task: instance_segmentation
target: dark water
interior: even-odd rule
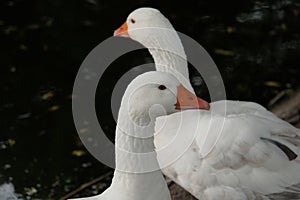
[[[71,94],[76,73],[86,55],[98,44],[111,35],[116,28],[124,22],[128,14],[137,7],[146,6],[156,7],[169,18],[177,30],[190,36],[203,45],[213,58],[220,70],[225,82],[228,98],[255,101],[267,106],[269,101],[279,92],[285,90],[290,92],[299,88],[300,58],[300,4],[297,0],[261,1],[175,1],[162,3],[158,1],[139,1],[129,3],[124,1],[79,0],[73,1],[49,0],[16,0],[2,1],[0,3],[0,92],[0,183],[12,183],[19,196],[28,199],[58,199],[82,184],[110,170],[94,159],[85,149],[78,138],[73,122],[71,110]],[[112,88],[120,76],[135,65],[151,61],[148,51],[138,51],[123,56],[110,66],[102,80],[102,85],[98,90],[96,99],[98,116],[106,132],[113,141],[115,123],[109,109]],[[191,78],[198,93],[203,96],[207,96],[202,79],[191,69]],[[100,192],[108,181],[83,191],[80,195],[89,195]]]

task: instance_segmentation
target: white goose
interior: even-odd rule
[[[178,80],[173,76],[167,73],[159,72],[148,72],[139,76],[132,81],[127,88],[122,100],[119,112],[116,133],[116,168],[112,182],[110,187],[101,194],[93,197],[81,198],[79,200],[169,200],[171,199],[167,185],[158,165],[153,139],[154,127],[156,117],[173,113],[180,109],[183,105],[191,109],[198,108],[198,103],[203,101],[195,96],[182,86]]]
[[[300,199],[300,188],[296,185],[300,183],[300,130],[277,117],[258,104],[250,102],[230,101],[223,100],[210,104],[214,113],[203,110],[186,111],[158,118],[155,126],[156,134],[154,140],[158,155],[159,164],[163,167],[164,174],[169,177],[199,199],[224,199],[228,200],[259,199]],[[148,48],[155,61],[157,71],[163,71],[174,74],[183,85],[193,91],[188,80],[188,71],[185,54],[180,39],[170,23],[158,10],[151,8],[141,8],[131,12],[126,21],[113,35],[129,37],[139,42]],[[218,138],[217,142],[209,140],[210,136]],[[170,34],[166,35],[164,29],[169,29]],[[228,112],[223,113],[225,105]],[[188,148],[179,148],[191,144]],[[202,108],[208,108],[203,105]]]

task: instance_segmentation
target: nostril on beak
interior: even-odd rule
[[[187,98],[192,101],[195,99],[192,97]]]

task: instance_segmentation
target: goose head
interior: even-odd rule
[[[185,87],[191,91],[193,91],[193,89],[189,82],[189,74],[187,64],[187,59],[184,48],[178,34],[173,27],[169,21],[161,12],[156,9],[152,8],[139,8],[130,13],[125,22],[121,27],[114,32],[114,36],[127,37],[140,43],[148,49],[154,60],[157,71],[161,71],[170,73],[174,75]]]
[[[126,112],[137,122],[141,122],[141,119],[144,119],[148,117],[156,117],[171,114],[179,110],[194,109],[209,109],[209,103],[202,99],[196,96],[185,88],[181,84],[173,75],[163,72],[154,71],[145,73],[139,76],[132,81],[127,88],[125,93],[121,104],[121,108],[127,108]]]
[[[173,26],[171,24],[167,18],[163,16],[159,10],[152,8],[139,8],[130,13],[127,19],[123,25],[114,32],[114,36],[127,37],[128,37],[136,41],[137,41],[147,47],[147,43],[154,39],[159,39],[159,38],[162,34],[158,34],[156,33],[165,30],[174,30]]]

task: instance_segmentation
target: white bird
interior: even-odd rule
[[[84,200],[171,200],[168,188],[157,161],[157,155],[154,149],[154,143],[153,138],[155,121],[156,117],[173,113],[182,107],[191,109],[198,108],[198,103],[203,101],[184,88],[176,78],[168,73],[158,72],[147,72],[134,79],[128,86],[122,99],[121,106],[119,112],[116,130],[116,138],[115,142],[116,148],[116,167],[112,181],[111,186],[101,194],[96,196],[79,199]]]
[[[280,119],[260,105],[252,102],[246,102],[222,100],[210,104],[212,111],[202,110],[185,111],[157,118],[154,140],[160,166],[164,167],[163,173],[199,199],[213,200],[280,199],[300,199],[300,161],[299,157],[300,151],[300,130]],[[176,32],[169,21],[158,10],[151,8],[141,8],[132,12],[122,26],[114,32],[114,36],[126,36],[141,43],[147,48],[154,59],[157,71],[163,71],[173,74],[187,88],[193,92],[189,80],[186,58],[182,44]],[[204,103],[202,108],[207,109]],[[226,112],[223,111],[226,106]]]
[[[9,199],[14,200],[19,199],[23,200],[17,196],[20,196],[16,194],[15,191],[14,185],[11,183],[5,183],[1,185],[0,186],[0,199],[7,200],[11,200]]]

